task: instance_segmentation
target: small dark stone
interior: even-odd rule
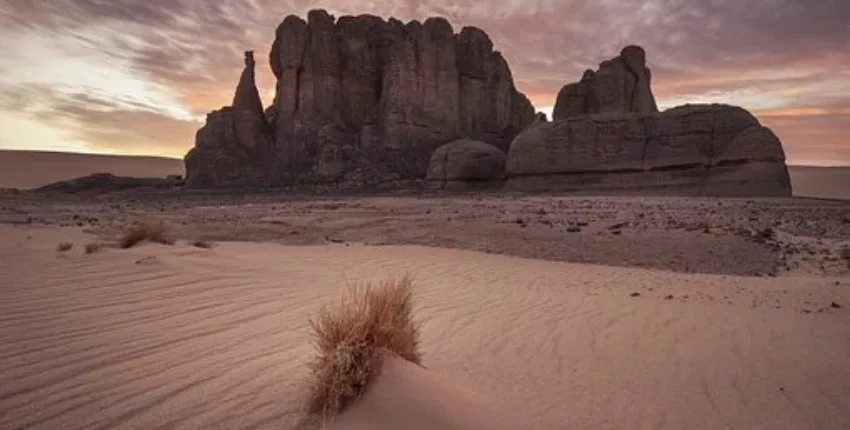
[[[612,229],[611,234],[616,235],[621,235],[622,233],[622,231],[620,230],[613,230]]]
[[[674,296],[671,294],[664,296],[664,300],[670,300],[674,299]]]
[[[837,309],[843,308],[842,307],[842,306],[836,302],[832,301],[834,302],[831,302],[831,307]]]
[[[610,226],[609,229],[612,230],[617,230],[622,229],[622,228],[627,226],[629,224],[626,222],[621,222]]]
[[[641,294],[638,292],[634,292],[629,295],[632,297],[639,297]]]
[[[566,231],[572,233],[581,232],[581,228],[577,226],[570,226],[568,227],[567,227]]]
[[[784,387],[780,387],[779,390],[779,391],[784,392],[785,390],[785,388]]]
[[[811,314],[812,312],[811,310],[805,309],[801,311],[801,313],[806,314]]]
[[[576,222],[576,224],[577,226],[584,227],[589,225],[589,222],[585,221],[580,221]]]

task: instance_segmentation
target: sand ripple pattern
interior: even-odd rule
[[[55,246],[67,232],[0,227],[4,240],[0,250],[0,429],[176,429],[180,428],[239,429],[292,428],[297,416],[306,361],[311,351],[306,339],[308,319],[322,303],[336,299],[343,283],[410,274],[415,277],[426,367],[486,397],[494,407],[520,415],[532,429],[691,429],[743,428],[850,429],[850,312],[828,307],[832,301],[850,305],[850,289],[825,278],[749,278],[685,274],[551,262],[413,246],[301,246],[225,243],[212,250],[147,245],[137,249],[83,255],[80,250],[57,256]]]

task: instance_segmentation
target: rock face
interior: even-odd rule
[[[434,18],[406,23],[365,15],[335,19],[322,10],[312,10],[306,20],[288,15],[278,27],[268,60],[277,80],[274,104],[264,111],[255,87],[253,56],[248,55],[232,106],[209,114],[206,125],[197,133],[195,146],[186,156],[187,186],[214,187],[320,181],[343,181],[357,176],[367,183],[424,177],[432,152],[440,145],[463,137],[479,140],[506,150],[515,135],[533,121],[536,113],[527,98],[516,90],[507,63],[483,31],[467,26],[456,35],[446,19]]]
[[[651,71],[646,65],[646,53],[642,47],[631,45],[622,49],[619,56],[601,63],[598,71],[586,70],[579,82],[565,85],[558,94],[553,111],[553,120],[559,120],[581,115],[599,113],[656,113],[658,109],[651,88]]]
[[[427,179],[435,188],[458,189],[494,186],[500,185],[504,175],[507,156],[503,151],[492,145],[483,142],[467,139],[463,139],[440,146],[431,156],[427,174]]]
[[[516,137],[510,148],[506,169],[509,188],[524,190],[609,191],[659,192],[677,194],[739,196],[791,196],[791,187],[783,149],[779,139],[746,110],[737,106],[716,105],[685,105],[659,113],[613,113],[578,116],[550,123],[538,122]]]

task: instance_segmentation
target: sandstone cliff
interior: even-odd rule
[[[186,157],[188,186],[213,187],[356,179],[360,182],[382,182],[402,178],[424,178],[432,152],[442,144],[461,138],[470,138],[488,143],[506,151],[514,136],[534,120],[534,109],[526,97],[516,90],[507,63],[483,31],[469,26],[455,34],[450,24],[442,17],[408,23],[366,15],[336,19],[322,10],[312,10],[306,20],[288,15],[278,27],[268,60],[277,81],[275,102],[264,111],[255,87],[253,57],[248,58],[232,106],[211,113],[196,138],[195,146]]]
[[[651,71],[646,65],[646,53],[642,47],[631,45],[622,49],[619,56],[601,63],[598,71],[586,70],[580,81],[566,85],[559,91],[553,111],[553,120],[559,120],[581,115],[599,113],[650,113],[659,112],[651,88]]]
[[[741,196],[791,196],[791,187],[783,149],[778,138],[747,111],[737,106],[716,105],[684,105],[660,113],[638,114],[601,114],[580,116],[550,123],[537,123],[519,135],[511,146],[506,167],[509,188],[522,190],[552,190],[598,192],[614,191],[657,192],[668,194]]]

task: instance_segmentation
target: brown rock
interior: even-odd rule
[[[579,82],[565,85],[558,94],[553,112],[554,121],[582,115],[597,113],[656,113],[658,109],[651,88],[651,71],[646,65],[646,53],[642,47],[631,45],[623,48],[619,56],[601,63],[598,71],[586,70]]]
[[[656,114],[601,114],[576,117],[551,123],[538,123],[519,134],[511,145],[506,168],[509,187],[516,189],[533,189],[634,191],[706,195],[790,196],[791,188],[783,150],[776,136],[743,108],[725,105],[687,105]]]
[[[495,146],[475,140],[463,139],[440,146],[433,154],[430,161],[426,179],[439,188],[458,188],[483,185],[492,185],[499,182],[503,178],[506,159],[505,153]]]
[[[185,157],[186,173],[186,185],[190,187],[218,187],[228,185],[250,186],[267,182],[267,169],[272,142],[270,130],[255,83],[253,53],[249,50],[245,55],[245,66],[235,93],[232,106],[208,113],[205,125],[196,134],[195,145]],[[262,166],[257,169],[250,166]]]
[[[333,178],[339,180],[357,176],[359,183],[371,176],[375,183],[396,178],[411,179],[424,177],[433,151],[440,145],[463,137],[479,140],[506,150],[515,135],[534,120],[534,110],[527,98],[516,90],[507,64],[484,31],[468,26],[456,35],[446,19],[434,18],[406,23],[393,19],[387,21],[371,15],[346,16],[336,20],[324,10],[309,11],[306,21],[296,16],[287,16],[276,30],[276,37],[269,54],[270,66],[277,80],[275,101],[265,112],[257,108],[252,68],[246,68],[237,93],[239,104],[216,114],[200,133],[196,146],[187,156],[188,183],[198,186],[222,186],[221,181],[244,182],[245,176],[262,177],[277,183]],[[206,172],[208,162],[211,169],[232,168],[231,173]],[[267,147],[261,158],[249,149]],[[261,112],[266,131],[259,125],[257,112]],[[218,148],[211,153],[204,152],[201,147]],[[234,147],[248,148],[247,153]]]

